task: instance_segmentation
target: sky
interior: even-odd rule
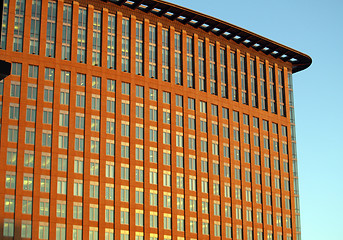
[[[343,144],[343,74],[338,71],[343,69],[342,59],[343,49],[343,0],[289,0],[285,1],[265,0],[249,0],[241,1],[219,0],[166,0],[172,3],[215,17],[251,31],[304,53],[310,56],[314,62],[309,68],[293,75],[294,83],[299,171],[301,215],[302,240],[343,240],[343,234]]]

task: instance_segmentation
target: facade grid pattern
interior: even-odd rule
[[[292,73],[292,64],[273,57],[211,33],[123,6],[96,0],[65,1],[9,0],[5,2],[4,21],[1,30],[2,39],[0,53],[6,61],[12,62],[12,75],[0,84],[0,160],[3,167],[0,172],[0,236],[5,239],[137,239],[279,239],[300,239],[299,199],[295,131]]]

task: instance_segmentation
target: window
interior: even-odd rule
[[[218,106],[217,105],[213,105],[212,103],[211,108],[213,117],[214,116],[218,116]]]
[[[84,137],[79,135],[75,135],[75,151],[84,151]]]
[[[183,149],[183,142],[184,144],[183,137],[182,133],[176,133],[176,146],[178,147],[182,147]]]
[[[43,112],[43,123],[46,124],[52,124],[52,109],[44,109]]]
[[[165,172],[164,174],[163,172],[163,185],[169,187],[171,187],[171,174],[169,172]]]
[[[190,222],[190,232],[193,233],[197,233],[197,220],[195,219],[191,219]]]
[[[33,187],[33,176],[31,175],[32,176],[25,175],[23,178],[23,190],[32,191]]]
[[[201,152],[207,153],[208,152],[207,147],[207,140],[203,139],[201,139]]]
[[[183,107],[183,96],[179,95],[175,95],[176,106],[181,107]]]
[[[83,215],[83,208],[81,203],[77,203],[75,204],[74,202],[73,211],[73,218],[76,219],[82,219]]]
[[[58,159],[58,171],[67,171],[67,157],[65,156],[66,157],[59,156]],[[50,160],[49,161],[49,166],[50,164]],[[48,157],[50,158],[50,156]]]
[[[157,158],[158,160],[157,155],[157,149],[150,149],[149,155],[150,161],[150,162],[155,163],[157,163]]]
[[[21,237],[24,238],[31,238],[32,230],[32,226],[30,221],[22,221],[21,228]]]
[[[235,148],[234,151],[234,159],[240,161],[240,149]]]
[[[247,132],[243,132],[244,142],[244,143],[249,144],[250,144],[250,134]]]
[[[50,191],[50,178],[45,176],[42,176],[40,182],[40,191],[43,192],[49,193]]]
[[[15,149],[8,149],[7,154],[7,162],[5,162],[9,165],[16,165],[17,159],[17,150]]]
[[[51,68],[45,68],[45,80],[54,81],[55,75],[55,69]],[[49,4],[50,6],[50,3]]]
[[[15,200],[14,196],[12,196],[6,195],[5,197],[5,201],[4,212],[9,212],[14,213],[15,205]]]
[[[43,152],[41,159],[41,168],[44,169],[48,169],[48,170],[50,169],[51,157],[49,154],[44,154]]]
[[[268,121],[264,120],[263,121],[263,130],[265,131],[269,131],[269,125]]]
[[[150,87],[149,92],[149,96],[150,100],[155,101],[157,101],[157,96],[158,98],[157,94],[157,90],[155,89],[151,89]]]
[[[16,105],[11,104],[9,108],[9,119],[11,119],[18,120],[19,118],[19,105],[16,104]]]
[[[177,231],[182,231],[183,232],[184,231],[185,223],[183,218],[179,217],[177,219]]]
[[[122,185],[121,192],[121,201],[124,202],[129,202],[129,189],[125,186],[124,188]]]
[[[96,89],[100,89],[101,87],[101,79],[100,77],[92,76],[92,88]]]
[[[233,111],[233,121],[235,122],[239,122],[239,113],[237,111]]]
[[[129,167],[127,166],[121,166],[121,179],[124,180],[129,180]]]
[[[237,129],[233,129],[233,136],[235,141],[240,141],[240,131]]]
[[[225,205],[225,217],[231,218],[232,216],[231,210],[231,206],[227,205]]]
[[[98,199],[99,195],[99,186],[97,182],[91,182],[90,185],[90,189],[89,196],[90,198],[94,198]]]
[[[60,96],[60,104],[65,105],[69,105],[69,91],[64,89],[61,89]]]
[[[115,123],[113,119],[108,118],[106,122],[106,133],[110,134],[114,134],[115,132]]]
[[[157,172],[153,171],[150,171],[150,184],[157,184],[157,179],[158,181],[157,176]]]
[[[163,113],[163,123],[168,124],[172,123],[171,122],[170,111],[168,110],[164,110]]]
[[[157,206],[158,204],[158,197],[157,192],[152,192],[151,190],[150,195],[150,205],[153,206]]]
[[[208,181],[206,180],[202,180],[201,183],[201,189],[203,193],[208,193],[209,186],[208,185]]]
[[[136,203],[139,204],[144,204],[144,194],[143,189],[136,188],[135,196],[136,200]]]
[[[21,76],[22,72],[22,64],[20,63],[12,63],[11,69],[11,73],[12,75]]]
[[[202,159],[201,162],[201,171],[205,173],[208,173],[208,161],[206,159]]]
[[[100,142],[98,138],[91,138],[91,143],[90,141],[91,145],[91,153],[94,153],[99,154],[100,148]]]
[[[95,131],[99,132],[100,130],[100,119],[98,117],[92,116],[91,121],[91,131]]]
[[[249,125],[249,115],[245,114],[243,114],[243,124],[245,125]]]
[[[98,95],[92,95],[91,105],[93,110],[100,110],[100,96]]]
[[[205,113],[207,113],[207,103],[206,102],[200,101],[200,112]]]
[[[18,140],[18,127],[16,126],[9,126],[8,131],[8,141],[11,142],[17,142]]]
[[[195,99],[191,98],[188,98],[188,109],[191,110],[195,110]]]
[[[45,226],[45,223],[43,226],[40,222],[39,231],[39,239],[49,239],[49,226],[47,222]]]
[[[13,237],[14,235],[14,220],[12,219],[8,219],[4,220],[3,236],[6,237]]]
[[[205,202],[203,199],[202,204],[202,213],[207,214],[209,214],[209,204],[207,198]]]
[[[183,127],[183,117],[181,113],[177,113],[176,116],[176,126],[181,127]]]
[[[22,208],[22,213],[25,214],[32,214],[32,198],[29,198],[23,197]]]
[[[74,196],[78,196],[82,197],[83,195],[83,183],[81,182],[76,182],[75,180],[74,185]]]
[[[197,187],[196,189],[196,178],[190,178],[194,176],[190,176],[189,183],[189,190],[192,191],[196,191]]]
[[[29,129],[27,128],[25,132],[25,144],[35,144],[35,129]]]
[[[105,212],[105,222],[109,223],[113,223],[114,221],[114,209],[113,209],[110,207],[106,207]]]
[[[90,205],[89,214],[89,220],[92,221],[98,221],[98,205],[94,205],[92,204]]]
[[[26,117],[26,121],[31,122],[36,122],[36,108],[31,106],[27,106]]]
[[[212,145],[212,154],[215,155],[219,155],[219,146],[217,142],[213,142]]]
[[[28,86],[27,95],[27,99],[36,100],[37,100],[37,85],[35,85],[29,84]]]
[[[279,144],[277,140],[273,140],[273,149],[275,152],[279,152]]]
[[[218,124],[216,123],[212,123],[212,134],[216,136],[218,136],[219,132]]]
[[[164,130],[163,133],[163,144],[165,144],[170,145],[171,141],[171,136],[170,132],[169,132],[166,130]]]
[[[80,86],[85,86],[86,82],[86,76],[85,74],[77,73],[76,82],[77,85]]]
[[[121,110],[122,115],[130,116],[130,102],[126,101],[122,101],[121,105],[121,109],[122,111]]]
[[[176,166],[182,168],[184,167],[184,157],[182,155],[178,154],[177,153],[176,160]]]
[[[263,138],[264,146],[265,149],[269,149],[269,139],[267,138]]]
[[[250,170],[245,170],[245,181],[247,182],[251,182],[251,174]]]
[[[66,71],[62,70],[61,73],[61,83],[64,83],[68,84],[70,83],[70,79],[71,73],[68,71]]]
[[[224,166],[224,176],[230,178],[231,173],[230,172],[230,166],[226,164]]]
[[[158,217],[156,212],[150,212],[150,227],[153,228],[157,228],[158,226]],[[152,239],[151,237],[150,240]]]
[[[171,230],[171,216],[169,214],[165,214],[163,220],[164,225],[164,229],[169,230]]]
[[[144,226],[144,214],[142,210],[142,212],[138,210],[136,210],[135,218],[136,226]]]
[[[115,99],[113,98],[109,98],[108,96],[107,101],[107,112],[111,113],[115,113]]]
[[[76,240],[82,240],[82,226],[75,226],[73,229],[73,238]]]
[[[124,158],[129,158],[129,153],[130,155],[129,150],[129,145],[126,145],[126,142],[125,145],[122,143],[121,148],[121,157]]]
[[[60,194],[66,194],[67,186],[67,184],[66,179],[58,179],[57,184],[57,193]]]
[[[196,149],[196,143],[195,136],[189,136],[189,140],[188,138],[189,144],[189,149],[194,150]]]
[[[43,216],[49,216],[49,200],[47,199],[41,199],[40,204],[40,215]]]
[[[219,222],[215,222],[214,227],[214,236],[218,236],[217,237],[221,236],[221,226]]]
[[[75,158],[74,163],[74,173],[84,174],[83,173],[83,169],[84,165],[83,163],[83,159],[77,158]]]
[[[190,198],[192,199],[190,199],[189,210],[193,212],[197,212],[197,200],[195,199]]]
[[[138,167],[135,171],[135,180],[138,182],[144,182],[144,170],[139,168]]]
[[[184,210],[184,197],[181,195],[177,195],[177,209],[182,210]]]
[[[136,108],[136,117],[138,118],[142,118],[143,120],[144,116],[144,106],[142,105],[138,105],[137,103]]]
[[[178,175],[176,179],[176,187],[182,189],[184,189],[184,179],[183,175]]]
[[[166,192],[163,196],[163,206],[166,208],[171,208],[171,196],[170,194],[166,194]]]
[[[242,193],[241,188],[237,187],[235,189],[235,198],[238,200],[242,200]]]
[[[13,97],[18,97],[19,99],[20,95],[20,83],[18,82],[12,82],[11,85],[10,92],[10,96]]]
[[[189,169],[192,170],[196,170],[196,158],[193,156],[189,156]]]

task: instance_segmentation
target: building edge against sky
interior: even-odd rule
[[[0,110],[1,124],[0,161],[3,166],[0,170],[0,219],[0,235],[5,239],[151,239],[301,239],[292,73],[305,69],[312,63],[309,56],[231,24],[179,6],[158,0],[107,1],[91,0],[69,1],[5,0],[1,30],[1,58],[12,63],[12,73],[0,86]]]

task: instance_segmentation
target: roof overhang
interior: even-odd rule
[[[192,10],[170,3],[160,0],[102,0],[108,2],[112,2],[120,6],[124,5],[132,9],[138,9],[147,13],[152,13],[160,17],[164,16],[172,21],[176,20],[184,24],[188,24],[193,27],[199,29],[199,28],[207,32],[211,32],[228,40],[232,40],[239,44],[242,44],[249,48],[252,48],[267,55],[270,55],[285,62],[290,62],[292,65],[292,72],[294,73],[308,68],[312,64],[312,59],[307,55],[298,51],[283,45],[254,33],[234,25],[218,19]]]

